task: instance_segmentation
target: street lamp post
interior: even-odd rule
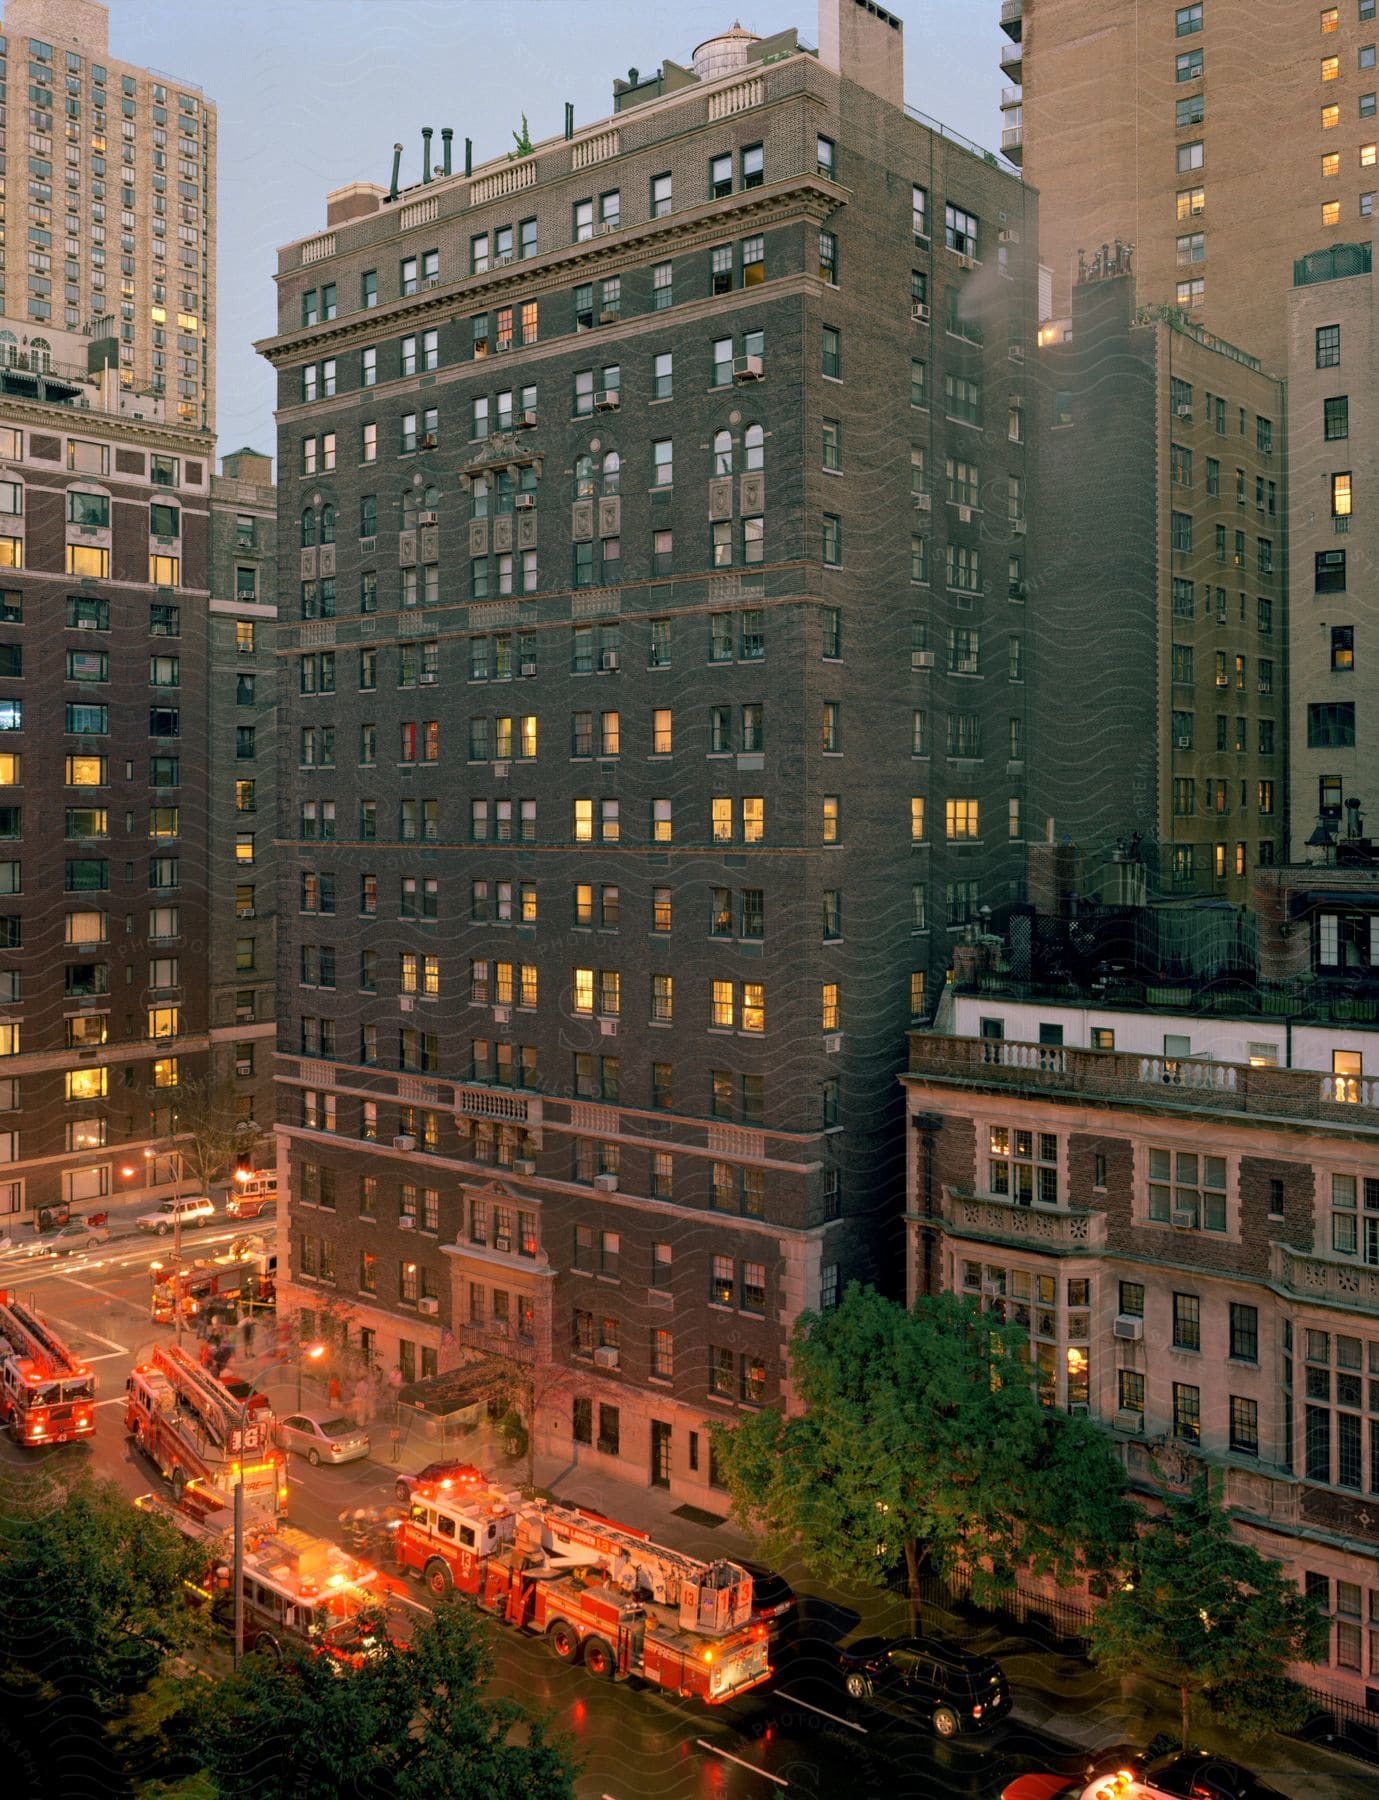
[[[233,1667],[238,1667],[243,1655],[244,1631],[243,1574],[244,1521],[243,1516],[243,1470],[245,1451],[244,1439],[249,1409],[254,1396],[252,1392],[242,1400],[239,1415],[239,1450],[233,1499],[233,1545],[232,1574],[234,1601]],[[318,1343],[306,1346],[297,1362],[298,1392],[298,1410],[301,1405],[302,1364],[305,1359],[317,1360],[325,1354],[326,1346]],[[264,1364],[265,1369],[287,1359],[288,1351],[277,1351]]]

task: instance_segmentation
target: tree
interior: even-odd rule
[[[507,1407],[507,1417],[498,1427],[520,1446],[518,1453],[525,1457],[527,1489],[535,1489],[535,1461],[538,1418],[542,1409],[553,1406],[570,1392],[571,1373],[534,1348],[530,1358],[489,1353],[484,1361],[488,1372],[483,1391],[487,1401]],[[510,1421],[514,1422],[519,1430],[513,1430]]]
[[[213,1184],[228,1177],[239,1159],[252,1157],[262,1142],[258,1125],[237,1117],[234,1084],[211,1075],[183,1078],[175,1089],[154,1089],[150,1096],[160,1107],[172,1102],[172,1129],[168,1152],[179,1155],[188,1191],[208,1193]]]
[[[13,1491],[0,1515],[0,1635],[5,1657],[58,1690],[78,1690],[107,1711],[152,1680],[169,1656],[203,1633],[202,1620],[186,1605],[186,1586],[204,1575],[204,1554],[163,1519],[136,1509],[114,1483],[82,1477],[54,1505],[52,1496]]]
[[[1206,1478],[1199,1478],[1186,1496],[1166,1496],[1164,1513],[1146,1521],[1131,1552],[1129,1578],[1115,1589],[1093,1618],[1090,1632],[1092,1657],[1112,1675],[1143,1674],[1176,1686],[1180,1699],[1182,1744],[1187,1747],[1193,1698],[1200,1695],[1219,1722],[1249,1739],[1302,1723],[1309,1709],[1305,1694],[1285,1676],[1288,1663],[1317,1661],[1327,1653],[1327,1623],[1313,1601],[1301,1594],[1279,1566],[1236,1535],[1229,1512],[1214,1502]]]
[[[483,1697],[492,1666],[487,1627],[463,1603],[451,1600],[417,1628],[407,1649],[392,1648],[354,1670],[303,1651],[287,1651],[281,1663],[253,1654],[200,1703],[199,1746],[215,1794],[236,1799],[250,1791],[260,1800],[330,1800],[343,1793],[407,1800],[480,1800],[481,1796],[522,1794],[525,1800],[571,1800],[574,1767],[567,1744],[516,1702]]]
[[[714,1434],[735,1512],[773,1554],[797,1554],[822,1577],[882,1585],[902,1555],[915,1617],[925,1567],[947,1578],[963,1570],[978,1601],[1009,1587],[1020,1567],[1065,1581],[1113,1567],[1134,1520],[1120,1466],[1105,1433],[1041,1406],[1027,1368],[1028,1336],[949,1293],[923,1298],[911,1312],[854,1283],[839,1306],[825,1313],[801,1315],[791,1345],[792,1381],[804,1412],[788,1418],[768,1408]]]

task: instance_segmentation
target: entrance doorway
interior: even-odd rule
[[[668,1423],[653,1419],[651,1423],[651,1455],[650,1482],[652,1486],[667,1489],[671,1486],[671,1462],[672,1426]]]

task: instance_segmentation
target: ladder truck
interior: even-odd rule
[[[232,1505],[235,1485],[243,1481],[245,1522],[272,1520],[286,1512],[288,1494],[285,1457],[274,1445],[274,1418],[267,1407],[244,1411],[221,1380],[177,1345],[158,1346],[132,1369],[126,1385],[125,1428],[136,1444],[170,1484],[175,1504],[196,1514]]]
[[[93,1435],[95,1427],[95,1376],[87,1365],[73,1355],[39,1312],[8,1290],[0,1290],[0,1418],[17,1444],[35,1446],[66,1442]]]
[[[639,1678],[648,1685],[716,1705],[764,1682],[771,1674],[767,1628],[752,1624],[752,1581],[746,1570],[726,1560],[704,1562],[652,1542],[646,1534],[575,1506],[523,1498],[485,1483],[454,1487],[419,1480],[413,1487],[409,1512],[395,1534],[398,1566],[420,1577],[435,1597],[457,1592],[511,1626],[545,1637],[554,1656],[566,1662],[581,1662],[592,1677],[610,1679]]]

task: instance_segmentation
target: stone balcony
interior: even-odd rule
[[[1100,1211],[1065,1206],[1023,1205],[1003,1196],[982,1195],[947,1185],[943,1187],[941,1227],[947,1237],[1035,1250],[1042,1254],[1058,1257],[1101,1254],[1106,1245],[1106,1218]]]
[[[1276,1242],[1270,1245],[1270,1279],[1277,1287],[1302,1299],[1312,1300],[1328,1306],[1352,1309],[1372,1318],[1379,1315],[1379,1268],[1360,1263],[1353,1259],[1313,1254]]]

